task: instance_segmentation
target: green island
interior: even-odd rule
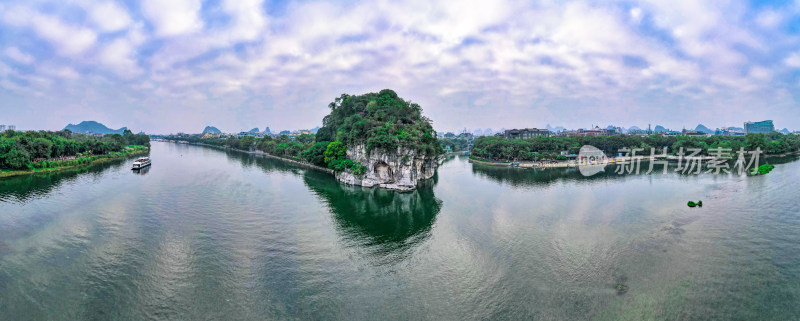
[[[669,154],[673,155],[682,148],[686,150],[693,148],[701,149],[701,155],[707,155],[711,150],[720,148],[733,150],[734,155],[741,148],[750,151],[760,148],[766,155],[779,155],[791,153],[796,153],[800,151],[800,135],[785,135],[778,132],[764,134],[748,134],[744,136],[716,136],[703,137],[651,135],[647,136],[625,135],[569,137],[539,137],[527,139],[513,139],[491,136],[480,137],[475,139],[471,155],[480,159],[530,161],[566,159],[560,153],[567,150],[569,154],[577,154],[583,145],[593,145],[611,156],[620,153],[623,148],[643,148],[644,154],[649,155],[651,148],[655,148],[660,153],[663,147],[667,147]],[[454,144],[454,139],[445,137],[444,144]]]
[[[122,135],[118,134],[99,136],[93,136],[75,133],[69,130],[55,131],[13,131],[9,130],[0,134],[0,177],[12,176],[54,171],[81,166],[103,161],[148,152],[150,145],[150,137],[144,134],[134,134],[127,129]]]
[[[407,189],[419,179],[429,178],[435,169],[435,159],[444,151],[428,118],[423,116],[420,105],[401,99],[393,90],[385,89],[379,92],[360,95],[343,94],[328,105],[330,113],[323,118],[323,125],[315,135],[301,134],[292,139],[288,135],[256,137],[249,136],[205,137],[192,136],[188,137],[167,136],[166,139],[223,147],[247,151],[259,151],[276,156],[304,162],[333,170],[341,180],[357,185],[369,186],[382,184],[391,189],[396,184],[400,184],[402,189]]]

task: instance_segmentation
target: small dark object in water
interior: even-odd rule
[[[692,207],[692,208],[697,206],[702,207],[702,201],[699,201],[696,203],[692,201],[690,201],[686,204],[690,207]]]

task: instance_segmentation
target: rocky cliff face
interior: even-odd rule
[[[400,190],[412,190],[416,188],[418,181],[431,178],[434,174],[438,163],[434,157],[419,154],[414,150],[399,148],[395,151],[373,150],[369,156],[366,152],[366,146],[361,145],[347,148],[347,157],[368,167],[367,172],[360,178],[348,172],[337,173],[336,178],[340,181],[348,184],[366,186],[364,187],[378,186],[384,188]]]

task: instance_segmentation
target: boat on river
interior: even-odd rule
[[[141,157],[136,160],[132,165],[132,169],[137,170],[151,165],[151,160],[147,157]]]

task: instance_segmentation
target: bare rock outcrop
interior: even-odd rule
[[[360,178],[348,171],[336,173],[336,178],[340,181],[348,184],[368,187],[375,186],[390,189],[409,191],[416,188],[418,182],[433,177],[438,164],[435,157],[423,155],[414,150],[401,147],[394,151],[378,150],[373,150],[368,155],[364,144],[347,148],[347,157],[354,161],[359,162],[367,167],[366,173]]]

